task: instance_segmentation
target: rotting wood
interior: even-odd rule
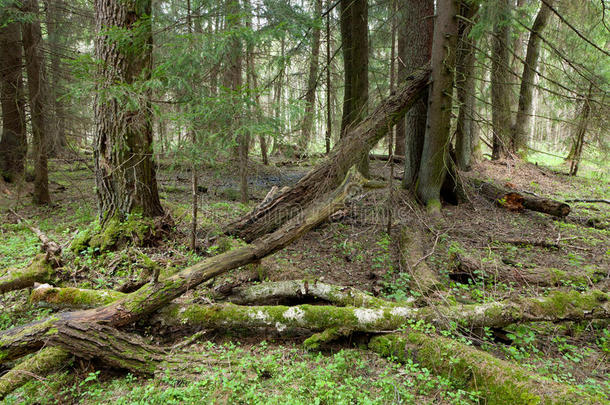
[[[501,207],[514,211],[521,211],[526,209],[544,213],[558,217],[566,217],[570,212],[570,206],[565,203],[551,199],[529,196],[524,193],[514,190],[500,187],[484,181],[473,179],[472,182],[478,192]]]

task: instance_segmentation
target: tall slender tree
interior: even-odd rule
[[[419,67],[425,64],[430,60],[431,56],[434,27],[434,0],[404,0],[400,3],[400,22],[398,34],[398,83],[404,81],[409,74]],[[427,94],[407,112],[404,119],[400,120],[396,129],[397,134],[395,152],[396,154],[405,156],[405,169],[402,184],[404,188],[410,188],[415,185],[419,170],[426,131],[427,105]]]
[[[341,126],[341,136],[343,137],[347,130],[363,120],[367,116],[368,98],[368,8],[367,0],[340,0],[340,20],[344,67],[344,75],[345,79],[343,108]],[[361,157],[357,168],[365,177],[369,177],[369,165],[368,150]]]
[[[433,212],[440,210],[440,190],[445,178],[448,163],[446,158],[450,140],[449,133],[450,129],[454,78],[455,59],[458,31],[457,15],[458,11],[458,5],[456,0],[437,0],[437,11],[433,38],[431,64],[432,70],[428,101],[426,131],[420,167],[420,171],[416,189],[418,198]]]
[[[314,15],[316,19],[314,27],[312,29],[311,57],[309,67],[307,87],[305,98],[305,112],[303,120],[302,132],[299,144],[301,150],[305,150],[309,144],[313,127],[317,85],[318,79],[319,59],[321,36],[321,27],[319,19],[321,15],[322,5],[322,0],[314,0]]]
[[[164,212],[159,199],[152,145],[152,126],[149,93],[124,94],[120,92],[121,88],[132,86],[139,80],[150,78],[152,57],[151,0],[94,0],[97,37],[95,41],[95,54],[98,61],[97,80],[97,89],[94,107],[95,125],[95,148],[96,190],[98,198],[100,220],[105,224],[111,217],[123,221],[129,213],[139,213],[146,217],[161,216]],[[117,29],[121,30],[117,38]]]
[[[22,76],[23,55],[21,41],[20,23],[8,21],[9,17],[0,11],[0,20],[7,20],[0,29],[0,98],[2,109],[2,132],[0,142],[0,174],[8,181],[15,181],[23,176],[25,167],[25,161],[27,149],[24,90]]]
[[[25,56],[31,121],[34,156],[34,172],[35,170],[33,201],[37,204],[50,204],[50,198],[48,186],[48,139],[49,131],[47,115],[48,99],[46,80],[45,64],[42,49],[43,44],[40,23],[37,18],[39,14],[38,0],[27,0],[23,3],[24,9],[29,15],[22,24],[22,38]]]
[[[460,2],[460,15],[464,18],[459,21],[459,34],[456,58],[456,69],[455,86],[457,91],[458,111],[455,134],[456,163],[461,170],[469,170],[470,168],[473,151],[473,141],[475,130],[475,121],[473,117],[475,113],[475,76],[474,72],[475,58],[475,49],[474,40],[470,35],[472,24],[472,19],[478,8],[478,4],[464,1]]]
[[[510,131],[511,133],[510,82],[510,71],[509,51],[510,29],[509,21],[510,13],[509,0],[498,0],[494,28],[491,40],[492,44],[491,59],[492,66],[491,73],[492,124],[493,137],[492,152],[492,159],[498,159],[507,155],[512,152]]]
[[[527,145],[528,135],[530,130],[533,102],[534,80],[537,68],[540,51],[541,33],[545,28],[551,15],[551,11],[547,4],[543,2],[533,23],[528,41],[520,88],[517,114],[511,137],[513,150],[516,152],[523,150]],[[547,0],[552,6],[553,0]]]

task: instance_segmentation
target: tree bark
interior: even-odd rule
[[[394,95],[388,98],[378,106],[376,110],[357,126],[348,130],[344,137],[336,144],[328,158],[322,162],[305,176],[294,186],[276,196],[271,203],[260,209],[255,209],[241,218],[225,227],[225,234],[237,236],[247,241],[252,241],[258,237],[276,229],[287,220],[295,216],[318,196],[336,187],[344,177],[350,167],[358,162],[362,153],[366,153],[387,133],[387,129],[396,123],[401,116],[418,98],[426,88],[430,70],[427,66],[410,76],[402,88]]]
[[[48,184],[48,142],[50,133],[46,113],[48,102],[45,67],[44,59],[42,53],[42,36],[39,21],[35,19],[31,21],[22,23],[22,35],[28,81],[28,87],[34,155],[34,168],[35,172],[33,200],[35,204],[44,205],[50,203]],[[28,0],[24,2],[24,10],[37,17],[39,13],[38,0]]]
[[[345,81],[343,107],[341,126],[341,138],[345,137],[349,131],[365,119],[367,115],[368,101],[368,0],[340,0],[340,19]],[[359,153],[358,168],[364,177],[369,177],[369,167],[368,150]]]
[[[319,20],[322,8],[322,0],[314,0],[314,8],[315,24],[312,29],[311,40],[311,48],[312,46],[307,85],[307,89],[304,100],[305,102],[305,112],[303,120],[302,133],[299,142],[300,151],[306,151],[310,142],[314,119],[319,63],[321,28]]]
[[[0,141],[0,175],[7,181],[11,182],[16,181],[24,176],[27,147],[24,91],[22,77],[22,58],[21,33],[19,23],[15,22],[0,28],[0,68],[2,72],[0,86],[0,98],[2,109],[2,135]]]
[[[422,65],[431,59],[432,45],[434,26],[434,0],[403,0],[398,4],[401,8],[399,12],[401,22],[398,33],[398,83],[402,82],[412,70]],[[396,127],[396,142],[395,153],[406,157],[404,174],[402,188],[414,188],[418,177],[426,129],[426,119],[428,98],[427,94],[411,107],[403,119],[399,121]]]
[[[426,131],[419,172],[420,172],[416,190],[418,198],[433,212],[440,210],[440,191],[446,175],[448,149],[450,140],[449,135],[451,116],[455,61],[458,27],[456,16],[458,11],[456,0],[440,0],[437,4],[437,15],[434,27],[431,64],[432,68],[431,82],[428,100]]]
[[[540,34],[545,28],[549,20],[551,12],[548,6],[543,2],[532,26],[528,43],[521,81],[517,113],[512,135],[512,142],[516,152],[523,150],[527,145],[529,135],[532,112],[534,83],[535,74],[538,62],[540,50],[540,43],[541,39]],[[548,2],[552,5],[552,0]]]
[[[95,125],[95,147],[96,189],[100,221],[104,223],[113,217],[121,221],[132,213],[138,213],[146,217],[160,216],[164,213],[159,199],[153,155],[151,107],[148,93],[137,95],[115,95],[117,83],[133,84],[138,80],[150,78],[152,62],[151,0],[94,0],[96,27],[95,54],[100,63],[97,71],[98,81],[94,107]],[[129,44],[115,41],[103,32],[112,27],[124,29],[131,40]],[[125,102],[125,97],[129,97],[130,103]]]
[[[510,15],[510,9],[508,4],[508,0],[499,0],[498,7],[494,29],[491,40],[492,46],[491,92],[492,106],[492,128],[493,134],[492,155],[492,159],[496,160],[506,156],[514,152],[510,134],[511,124],[510,97],[510,88],[509,84],[510,78],[509,50],[508,46],[510,33],[509,26],[507,20]]]
[[[475,55],[474,39],[469,37],[473,25],[469,22],[460,20],[459,25],[459,38],[456,59],[456,82],[457,98],[459,106],[455,135],[456,163],[459,169],[467,171],[470,170],[471,161],[473,153],[473,137],[475,98],[475,79],[474,75]],[[469,20],[473,18],[478,8],[478,4],[471,4],[461,0],[460,7],[460,15]]]

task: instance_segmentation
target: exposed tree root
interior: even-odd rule
[[[458,382],[462,388],[480,392],[487,404],[575,404],[590,404],[601,403],[601,398],[596,398],[563,384],[555,383],[522,368],[515,364],[500,360],[489,354],[475,349],[453,340],[438,336],[431,336],[418,332],[409,332],[402,334],[392,334],[373,337],[369,343],[369,348],[383,356],[392,358],[402,362],[412,359],[436,374],[444,376]]]
[[[559,217],[566,217],[570,212],[570,207],[568,204],[550,199],[526,195],[516,190],[503,188],[481,180],[473,179],[472,181],[477,191],[484,196],[502,207],[515,211],[521,211],[525,209],[536,211]]]
[[[403,226],[400,230],[399,242],[400,258],[400,264],[411,275],[411,281],[410,285],[413,290],[418,291],[425,295],[437,289],[442,288],[442,284],[435,273],[428,266],[426,262],[426,254],[423,249],[421,230],[410,228]]]

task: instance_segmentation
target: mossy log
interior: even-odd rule
[[[55,275],[55,272],[53,266],[47,259],[47,254],[38,254],[29,265],[22,269],[9,269],[6,274],[0,277],[0,294],[15,290],[33,287],[35,283],[51,282]]]
[[[41,250],[43,253],[36,255],[29,265],[22,269],[9,269],[4,275],[0,277],[0,294],[16,290],[33,287],[35,283],[44,283],[52,281],[55,275],[54,269],[61,265],[61,255],[62,249],[60,245],[51,239],[43,232],[13,210],[10,211],[18,218],[18,220],[31,230],[38,238],[41,242]]]
[[[345,203],[360,192],[365,179],[353,168],[347,174],[342,185],[322,199],[320,203],[314,204],[276,231],[261,238],[248,245],[207,259],[183,270],[168,278],[149,283],[132,293],[123,296],[119,299],[105,306],[93,309],[55,314],[46,319],[23,326],[0,332],[0,362],[20,357],[39,348],[52,337],[62,323],[75,321],[84,323],[93,322],[118,327],[130,324],[156,311],[187,291],[206,281],[232,269],[257,261],[285,247],[324,221],[336,211],[345,207]]]
[[[257,284],[244,285],[235,287],[221,295],[212,298],[218,300],[226,300],[232,303],[241,305],[248,304],[282,303],[299,302],[315,299],[324,301],[339,306],[366,307],[371,308],[379,307],[396,306],[401,305],[392,302],[375,297],[355,288],[324,283],[317,280],[288,280],[286,281],[268,282]],[[402,305],[409,305],[403,301]]]
[[[490,183],[473,178],[472,182],[475,187],[476,191],[485,197],[494,202],[499,206],[506,208],[513,211],[521,211],[526,209],[544,213],[558,217],[566,217],[570,212],[570,206],[566,203],[546,198],[530,196],[516,190],[500,187]]]
[[[301,212],[302,208],[307,206],[321,195],[333,189],[339,185],[350,167],[357,164],[363,153],[368,153],[387,132],[421,96],[427,87],[430,71],[429,64],[412,74],[401,89],[386,99],[367,117],[360,123],[346,133],[335,146],[328,157],[315,167],[292,187],[273,196],[272,200],[262,207],[256,208],[244,216],[226,226],[224,230],[225,234],[236,236],[247,241],[251,241],[276,229],[285,222]]]
[[[593,397],[567,385],[554,382],[522,368],[516,364],[498,359],[490,354],[450,339],[411,331],[401,334],[391,334],[373,337],[370,341],[368,347],[382,356],[405,362],[411,359],[438,375],[442,375],[458,383],[460,388],[479,392],[486,404],[511,404],[515,405],[546,404],[591,404],[602,403],[602,399]]]
[[[35,377],[47,375],[56,371],[65,366],[67,361],[71,355],[66,351],[57,347],[47,347],[42,349],[37,353],[21,362],[16,366],[0,377],[0,400],[4,399],[4,397],[16,389],[20,387]]]
[[[333,328],[357,332],[375,332],[399,329],[411,320],[423,320],[443,329],[448,329],[457,326],[465,328],[504,327],[511,324],[544,321],[558,322],[610,318],[610,294],[593,290],[587,293],[555,291],[547,296],[521,298],[482,304],[454,305],[443,305],[415,308],[403,303],[396,303],[372,297],[371,301],[366,300],[364,293],[339,298],[337,302],[345,304],[366,304],[368,307],[311,305],[285,306],[281,305],[249,306],[230,304],[201,305],[197,304],[170,304],[157,312],[151,319],[152,323],[174,327],[185,326],[194,329],[231,329],[272,328],[282,332],[287,329],[304,329],[318,332]],[[93,297],[97,295],[100,304],[107,302],[111,294],[103,291],[76,289],[59,289],[55,288],[39,295],[35,290],[32,295],[35,302],[47,300],[57,305],[61,301],[64,308],[81,307],[85,301],[95,305]],[[262,290],[256,290],[256,299],[262,299]],[[276,293],[270,288],[266,288],[271,297]],[[324,291],[320,296],[329,296]],[[341,287],[333,286],[339,291]]]
[[[467,256],[457,254],[453,254],[450,258],[451,267],[449,274],[450,278],[460,282],[467,282],[468,279],[481,280],[481,279],[494,282],[513,283],[519,285],[554,286],[558,286],[564,284],[574,284],[585,285],[592,284],[608,275],[592,270],[588,270],[566,271],[554,268],[517,268],[509,266],[499,262],[487,263],[483,264],[477,259]]]
[[[372,160],[377,160],[386,161],[386,163],[389,159],[389,156],[386,154],[369,154],[369,158]],[[404,163],[405,159],[405,155],[392,155],[392,159],[393,163],[395,163],[399,164]]]

